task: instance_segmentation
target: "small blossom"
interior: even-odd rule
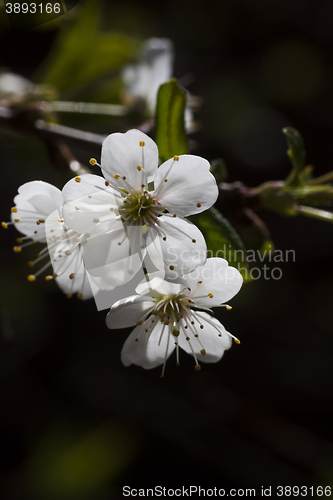
[[[125,87],[124,96],[124,102],[130,106],[140,101],[144,104],[147,115],[152,118],[155,116],[156,105],[158,92],[161,85],[169,81],[173,77],[174,47],[172,41],[166,38],[150,38],[142,45],[137,64],[127,65],[124,69],[122,75]],[[194,121],[192,107],[196,107],[197,99],[192,96],[186,90],[188,98],[186,105],[184,118],[186,131],[189,133],[196,131],[197,127]]]
[[[84,249],[84,260],[86,269],[93,275],[102,277],[109,285],[117,285],[124,278],[124,265],[134,271],[142,265],[142,260],[148,248],[150,256],[155,263],[162,260],[165,274],[169,279],[191,271],[206,261],[206,245],[203,235],[196,226],[183,217],[199,213],[213,205],[219,195],[216,182],[210,171],[209,162],[201,157],[190,155],[175,156],[158,167],[158,149],[153,140],[139,130],[131,130],[124,134],[118,133],[109,135],[105,140],[102,147],[101,169],[105,178],[89,174],[70,181],[64,186],[63,193],[66,204],[63,209],[65,221],[70,228],[82,234],[87,233],[91,235]],[[161,269],[160,263],[156,266]]]
[[[62,290],[70,297],[76,292],[78,297],[86,299],[93,295],[82,262],[82,247],[88,235],[81,235],[67,227],[62,217],[63,196],[60,190],[51,184],[41,181],[31,181],[19,187],[18,194],[14,199],[15,206],[11,209],[12,222],[2,223],[3,227],[13,224],[24,236],[17,238],[18,245],[13,248],[15,252],[21,251],[24,247],[37,243],[48,243],[38,254],[35,260],[28,263],[32,273],[28,275],[28,280],[32,282],[51,267],[51,273],[44,278],[48,281],[54,279]],[[43,260],[47,261],[45,265],[34,271]]]
[[[123,78],[125,85],[125,100],[129,103],[134,100],[140,99],[145,103],[149,115],[154,116],[156,104],[157,95],[160,85],[170,80],[172,76],[172,71],[174,56],[173,44],[168,38],[152,38],[145,41],[141,49],[137,65],[130,65],[126,66],[123,72]]]
[[[200,266],[193,272],[183,277],[181,283],[172,283],[155,278],[139,285],[136,289],[137,294],[121,300],[115,303],[108,314],[106,320],[107,326],[111,329],[117,329],[137,325],[124,344],[121,356],[124,366],[135,364],[147,369],[153,368],[163,364],[162,376],[164,373],[166,361],[176,348],[177,366],[179,363],[179,347],[194,357],[196,370],[200,369],[200,361],[211,363],[219,361],[225,351],[231,347],[232,339],[239,343],[238,339],[230,334],[217,319],[208,314],[212,307],[220,307],[238,292],[242,284],[242,278],[240,274],[235,268],[229,267],[227,262],[220,258],[209,258],[204,266]],[[227,303],[224,307],[231,309]]]

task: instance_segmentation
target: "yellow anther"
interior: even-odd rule
[[[164,182],[168,182],[168,179],[166,178],[165,177]]]
[[[202,206],[200,205],[202,204],[198,203],[195,205],[199,208]]]
[[[4,229],[7,229],[8,228],[8,224],[4,222],[1,223],[1,224]]]
[[[78,206],[75,206],[76,211],[77,210],[80,210]]]
[[[153,198],[152,201],[155,202],[158,200],[155,198]]]
[[[141,171],[142,170],[142,166],[138,165],[137,168],[138,171]]]
[[[29,261],[28,264],[28,265],[31,269],[34,265],[34,262],[33,261]]]
[[[201,370],[201,366],[199,365],[195,365],[195,369],[196,371],[200,371]]]
[[[235,338],[234,341],[235,343],[239,345],[241,343],[239,339]]]
[[[88,198],[91,199],[92,197],[92,195],[88,195]]]
[[[141,321],[137,321],[136,324],[137,325],[142,325],[143,322],[140,320]]]
[[[63,223],[64,221],[64,219],[60,218],[58,218],[58,222]]]
[[[83,297],[83,293],[78,293],[77,296],[78,299],[82,299]]]
[[[75,179],[75,181],[79,183],[80,181],[81,183],[81,178],[78,176],[76,176]]]
[[[227,311],[228,310],[231,310],[232,308],[232,307],[228,305],[229,306],[226,306]]]
[[[72,293],[69,292],[66,294],[68,299],[72,298]]]
[[[11,210],[12,213],[16,213],[17,212],[17,208],[16,207],[12,207]]]
[[[210,293],[207,295],[211,298],[212,298],[215,296],[211,293]]]
[[[91,158],[89,161],[90,165],[94,166],[95,164],[96,166],[97,160],[95,158]]]
[[[22,250],[20,246],[14,246],[13,248],[14,252],[18,253],[22,251],[20,250]]]
[[[58,276],[58,274],[53,274],[53,279],[56,279]]]
[[[140,141],[139,145],[141,146],[139,147],[144,147],[145,146],[145,142],[144,141]]]
[[[15,220],[13,221],[17,223],[21,221],[20,220],[19,218],[15,218],[17,219],[13,219]]]
[[[16,242],[20,244],[22,243],[22,239],[20,238],[16,238]]]
[[[49,275],[44,278],[46,279],[44,280],[49,281],[53,279],[51,275]]]
[[[206,351],[207,350],[203,349],[199,352],[203,355],[206,355]]]
[[[75,275],[76,274],[72,273],[69,275],[69,277],[71,280],[74,279]]]
[[[114,177],[115,179],[119,179],[120,177],[120,175],[119,174],[115,174]]]
[[[174,158],[174,161],[179,161],[179,157],[178,156],[174,156],[173,160]]]
[[[35,276],[31,274],[30,276],[29,274],[27,278],[29,282],[32,282],[36,280],[36,277]]]

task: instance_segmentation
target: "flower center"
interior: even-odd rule
[[[160,299],[157,304],[155,309],[152,312],[153,315],[158,316],[161,323],[165,325],[170,325],[171,332],[175,337],[179,337],[180,331],[178,325],[179,320],[187,316],[189,312],[189,302],[184,294],[178,294],[173,296],[165,296]]]
[[[156,198],[153,198],[151,194],[147,191],[139,192],[141,191],[135,191],[137,192],[127,194],[123,201],[123,202],[119,209],[119,213],[121,216],[123,222],[125,222],[136,225],[147,225],[156,222],[158,216],[162,214],[164,210],[163,206],[157,202]]]

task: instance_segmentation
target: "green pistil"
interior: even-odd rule
[[[185,308],[183,304],[180,300],[183,296],[178,296],[171,298],[164,304],[158,312],[158,305],[153,314],[155,315],[159,315],[160,321],[166,325],[170,325],[172,323],[172,333],[174,337],[178,337],[180,333],[178,326],[178,322],[181,318],[185,311],[184,309],[189,307],[186,304]],[[177,314],[174,305],[177,301],[178,305],[179,312]],[[162,301],[165,297],[161,299]]]
[[[125,198],[122,206],[119,210],[119,214],[129,222],[138,221],[141,219],[143,225],[149,223],[151,217],[155,217],[163,212],[163,208],[157,204],[156,200],[150,197],[149,193],[145,194],[139,193],[136,195],[129,195]]]

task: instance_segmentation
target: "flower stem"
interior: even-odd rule
[[[312,207],[302,206],[296,206],[295,210],[297,214],[303,215],[317,219],[326,221],[331,222],[333,222],[333,214],[330,212],[318,209]]]

